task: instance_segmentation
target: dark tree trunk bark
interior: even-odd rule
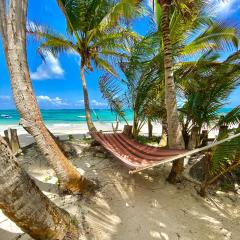
[[[136,111],[134,111],[133,127],[133,132],[132,133],[134,138],[136,138],[138,136],[139,132],[138,127],[139,119],[138,112]]]
[[[68,240],[66,239],[78,240],[78,231],[77,226],[74,225],[69,214],[64,210],[59,208],[46,197],[39,189],[34,182],[22,168],[18,164],[14,156],[4,140],[0,137],[0,207],[4,214],[14,222],[25,232],[35,239],[44,240],[48,239],[51,240]]]
[[[170,149],[184,149],[184,143],[182,133],[181,125],[179,121],[177,109],[176,93],[173,72],[172,46],[170,35],[170,31],[169,27],[170,23],[170,12],[171,0],[158,0],[162,10],[162,14],[161,25],[163,38],[164,50],[164,58],[165,80],[165,99],[167,115],[168,133],[168,144]],[[183,160],[176,160],[173,165],[171,172],[167,180],[172,183],[176,182],[177,178],[181,173],[183,169]]]
[[[194,149],[198,147],[200,143],[200,128],[196,126],[194,126],[191,131],[191,135],[189,139],[188,146],[187,144],[186,149]]]
[[[84,97],[85,112],[86,116],[87,124],[89,131],[97,131],[93,123],[91,116],[89,100],[87,85],[84,73],[84,65],[82,62],[81,66],[80,71],[82,85]]]
[[[168,131],[167,126],[167,122],[165,118],[163,118],[162,123],[162,134],[161,138],[160,143],[159,142],[160,147],[168,147],[168,137],[167,135]]]
[[[153,135],[153,126],[150,119],[148,117],[148,135],[149,139],[151,139]]]

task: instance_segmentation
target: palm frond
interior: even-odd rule
[[[219,109],[223,107],[225,102],[234,89],[239,86],[240,82],[239,72],[238,62],[239,55],[235,53],[224,61],[220,62],[215,60],[219,57],[213,53],[215,52],[210,52],[203,54],[196,62],[188,62],[179,64],[175,74],[176,78],[178,78],[178,90],[184,99],[184,104],[180,111],[192,121],[192,122],[200,127],[204,124],[208,124],[219,119]],[[229,120],[232,115],[230,113]]]
[[[38,48],[38,52],[40,53],[41,57],[44,57],[44,53],[49,52],[50,52],[55,56],[60,53],[68,51],[78,52],[77,46],[76,46],[74,42],[62,35],[54,31],[47,27],[41,26],[36,24],[32,24],[27,26],[27,33],[32,36],[39,42],[40,42],[40,46]]]
[[[234,108],[224,116],[221,116],[217,125],[218,126],[220,126],[225,125],[231,127],[229,126],[234,126],[239,124],[240,122],[240,105]]]
[[[91,0],[86,1],[84,0],[70,0],[72,1],[64,0],[57,0],[59,6],[63,12],[66,18],[68,27],[68,32],[71,34],[75,34],[79,32],[85,33],[92,29],[96,28],[114,5],[114,2],[106,0],[97,0],[99,1]]]
[[[99,26],[101,30],[105,30],[107,28],[112,25],[112,26],[116,24],[119,20],[121,18],[127,20],[127,21],[136,17],[137,16],[142,15],[144,12],[140,2],[142,1],[134,0],[120,0],[118,3],[113,6],[102,20],[99,25]]]
[[[208,51],[212,49],[227,50],[235,50],[238,48],[239,42],[237,35],[237,31],[236,27],[229,26],[229,25],[224,22],[218,23],[214,23],[216,22],[209,21],[206,29],[203,28],[203,32],[198,35],[195,39],[185,46],[182,50],[182,54],[190,54],[198,52],[201,50]],[[202,31],[199,28],[198,31]]]
[[[218,146],[214,149],[212,153],[212,157],[210,167],[210,178],[207,182],[211,183],[215,181],[228,172],[234,168],[235,168],[240,165],[240,137],[237,137],[233,139]],[[239,134],[239,129],[235,132]]]
[[[100,90],[103,96],[103,98],[107,100],[110,107],[112,111],[116,112],[118,116],[124,120],[127,124],[127,121],[125,117],[124,106],[125,105],[124,100],[125,102],[124,98],[120,97],[122,96],[122,90],[119,85],[116,81],[116,79],[114,79],[108,74],[106,74],[99,79],[99,84]]]
[[[136,33],[132,31],[120,28],[118,28],[113,31],[109,32],[106,32],[96,35],[94,39],[92,39],[93,41],[91,47],[96,47],[100,48],[102,47],[106,49],[106,48],[113,49],[117,48],[121,49],[125,51],[129,51],[129,49],[134,42],[136,41],[140,41],[141,39],[141,37]]]
[[[115,76],[117,76],[117,74],[115,70],[111,64],[107,62],[108,61],[104,59],[99,57],[96,57],[94,60],[96,61],[94,62],[97,68],[106,70],[108,72]]]

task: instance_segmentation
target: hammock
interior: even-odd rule
[[[161,161],[167,158],[175,156],[186,152],[186,150],[172,150],[161,148],[150,146],[143,145],[138,143],[132,139],[128,138],[127,136],[122,133],[114,133],[90,132],[91,136],[98,142],[107,150],[118,159],[124,163],[128,168],[132,169],[136,169],[141,167],[145,167]]]
[[[90,135],[107,150],[115,157],[125,164],[131,171],[128,172],[131,174],[145,170],[153,167],[158,166],[164,163],[171,162],[176,160],[182,158],[207,150],[213,147],[240,136],[240,133],[234,135],[225,139],[216,142],[210,145],[192,150],[181,150],[167,149],[156,147],[144,145],[138,143],[132,139],[131,139],[122,133],[110,133],[94,132],[90,132]]]

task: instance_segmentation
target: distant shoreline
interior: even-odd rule
[[[45,124],[63,124],[61,123],[71,124],[86,123],[85,110],[83,109],[55,109],[47,110],[43,109],[45,110],[41,110],[42,116],[44,120]],[[93,122],[101,122],[105,123],[110,122],[115,122],[116,120],[116,113],[113,112],[109,109],[93,109],[91,112]],[[17,125],[19,121],[19,115],[17,111],[15,110],[0,110],[0,125]],[[125,116],[128,122],[133,120],[133,111],[131,110],[125,110]],[[123,119],[119,119],[120,123]]]
[[[41,111],[45,124],[73,124],[86,123],[85,113],[84,109],[42,109]],[[92,114],[91,112],[93,122],[112,123],[116,121],[116,114],[109,109],[92,109]],[[14,109],[4,110],[0,110],[0,125],[18,125],[19,121],[19,116],[18,112]],[[129,109],[125,111],[125,116],[128,122],[133,121],[133,111]],[[219,114],[225,114],[229,112],[233,108],[222,108],[219,112]],[[119,118],[120,122],[124,123],[124,121]]]
[[[47,127],[54,135],[59,136],[66,138],[69,135],[73,135],[76,137],[80,137],[87,134],[88,130],[85,118],[79,116],[85,116],[84,109],[67,109],[63,110],[57,109],[50,110],[42,110],[44,121]],[[11,118],[3,119],[5,118],[0,118],[0,134],[4,136],[4,130],[10,128],[17,129],[20,140],[21,145],[24,146],[31,144],[33,142],[33,138],[19,125],[19,116],[16,110],[0,110],[0,114],[8,114]],[[108,109],[94,109],[92,112],[92,117],[97,130],[112,131],[112,124],[116,127],[116,115]],[[154,123],[153,132],[154,136],[160,136],[162,131],[161,123]],[[133,118],[133,112],[130,110],[126,110],[126,116],[129,124],[132,124]],[[146,123],[142,128],[141,133],[143,135],[148,135],[148,128]],[[123,127],[126,123],[119,118],[119,130],[123,130]],[[217,132],[218,131],[214,130],[210,132],[209,136],[213,138],[216,136]],[[226,113],[232,109],[230,108],[223,108],[220,113]]]
[[[46,127],[56,136],[58,136],[62,139],[67,139],[69,135],[73,135],[76,138],[80,138],[88,134],[88,128],[86,122],[76,123],[67,123],[61,122],[63,123],[56,123],[50,124],[46,123]],[[8,129],[9,128],[17,129],[17,131],[20,141],[21,147],[27,146],[28,145],[34,142],[33,137],[24,130],[22,126],[15,124],[5,124],[7,125],[0,124],[0,135],[4,136],[4,130]],[[108,131],[113,131],[112,128],[112,123],[115,127],[116,126],[116,122],[103,122],[98,121],[94,122],[94,124],[97,129],[97,130]],[[162,125],[159,123],[153,123],[153,135],[156,136],[161,136],[162,132]],[[144,135],[147,136],[148,134],[148,127],[146,123],[141,130],[140,135]],[[218,134],[218,130],[217,129],[213,129],[209,134],[210,139],[211,138],[215,138]],[[120,122],[118,130],[122,131],[125,124],[124,122]],[[132,124],[132,121],[130,121],[129,124]]]
[[[61,136],[76,135],[77,138],[88,133],[88,130],[86,122],[84,109],[52,109],[48,110],[44,109],[41,112],[45,123],[47,127],[54,135]],[[12,109],[13,110],[0,110],[0,115],[9,115],[11,118],[0,118],[0,134],[4,136],[4,130],[10,128],[17,129],[18,134],[20,137],[20,141],[23,147],[33,142],[33,138],[24,130],[22,126],[19,126],[19,116],[16,110]],[[116,115],[109,109],[94,109],[92,112],[92,117],[94,124],[98,130],[108,131],[112,131],[112,124],[116,127]],[[156,136],[160,136],[162,132],[162,128],[160,123],[153,123],[153,134]],[[132,125],[133,119],[133,110],[126,110],[125,112],[128,123]],[[141,134],[146,135],[148,134],[148,128],[146,123],[141,130]],[[121,119],[119,119],[119,130],[122,130],[124,125],[127,124]],[[223,108],[218,114],[224,114],[230,111],[232,108]],[[210,132],[209,136],[213,138],[216,136],[217,132],[218,131],[214,130]]]

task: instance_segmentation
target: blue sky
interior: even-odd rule
[[[49,56],[44,63],[36,51],[37,43],[30,39],[28,39],[27,46],[28,62],[34,89],[36,95],[41,108],[48,108],[52,109],[57,108],[83,108],[83,96],[79,72],[79,57],[73,54],[63,54],[56,58]],[[65,20],[57,5],[55,0],[43,0],[41,1],[29,0],[28,11],[28,21],[36,22],[40,24],[47,25],[60,32],[65,33],[66,25]],[[12,98],[9,78],[7,70],[1,42],[0,43],[0,109],[10,109],[15,108]],[[219,18],[224,18],[231,21],[236,20],[240,23],[240,5],[239,0],[226,0],[223,2],[219,2],[217,8],[215,8],[214,13]],[[92,108],[106,108],[107,106],[106,102],[101,98],[101,94],[98,88],[98,80],[100,73],[96,70],[93,72],[86,74]],[[144,35],[148,30],[149,23],[147,18],[143,18],[135,21],[133,25],[134,30]],[[240,104],[240,89],[238,89],[230,97],[228,106],[232,107]],[[219,0],[210,0],[214,2]]]

